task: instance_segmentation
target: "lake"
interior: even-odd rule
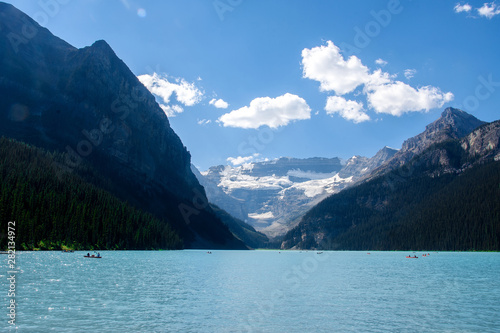
[[[408,252],[326,252],[320,253],[309,251],[211,251],[186,250],[182,251],[102,251],[102,259],[84,259],[84,252],[67,253],[57,252],[18,252],[16,264],[19,272],[16,276],[16,318],[17,332],[300,332],[500,332],[500,253],[432,253],[424,258],[418,251],[419,259],[407,259]],[[7,256],[4,254],[1,275],[1,291],[3,299],[1,331],[16,330],[8,324],[7,309],[8,303]]]

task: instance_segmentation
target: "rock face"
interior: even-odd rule
[[[339,175],[343,178],[350,177],[352,176],[354,180],[357,180],[368,174],[385,163],[387,161],[391,159],[398,151],[398,150],[391,148],[386,146],[377,152],[374,156],[370,158],[358,156],[352,158],[348,160],[347,164],[340,170]]]
[[[478,127],[486,123],[461,110],[449,107],[442,112],[441,117],[432,123],[426,126],[425,131],[414,137],[410,138],[403,142],[401,149],[390,159],[379,167],[375,169],[373,173],[368,177],[369,179],[378,176],[403,165],[409,161],[415,156],[422,152],[434,144],[448,140],[459,139],[465,136]]]
[[[431,145],[440,142],[451,139],[458,139],[463,137],[468,134],[476,128],[485,123],[485,122],[479,120],[473,116],[461,110],[449,107],[442,112],[441,117],[426,127],[425,131],[418,135],[405,141],[402,146],[400,153],[395,156],[397,158],[402,155],[408,156],[408,157],[416,155],[426,149]]]
[[[342,161],[338,158],[312,158],[306,159],[282,158],[271,161],[245,164],[241,166],[220,166],[212,167],[201,175],[200,182],[204,185],[210,202],[212,202],[271,237],[278,237],[295,226],[304,213],[329,195],[336,193],[352,184],[361,177],[369,173],[395,154],[396,150],[386,147],[371,158],[355,156],[346,161]]]
[[[461,146],[467,153],[471,157],[479,156],[483,160],[492,158],[496,161],[500,161],[500,121],[497,121],[481,126],[466,136],[461,140]]]
[[[206,200],[204,189],[190,170],[190,155],[170,126],[167,118],[153,97],[105,41],[98,41],[89,47],[77,49],[57,37],[11,5],[0,3],[0,130],[0,134],[51,150],[56,150],[69,153],[65,165],[59,166],[59,172],[71,172],[75,165],[85,160],[99,167],[113,182],[112,190],[120,197],[167,220],[180,231],[188,246],[233,247],[242,247],[215,216],[207,204],[197,208],[193,206],[193,202]]]
[[[224,210],[232,216],[240,220],[244,221],[248,219],[248,213],[244,201],[233,197],[225,193],[221,187],[218,187],[218,183],[214,182],[211,178],[203,176],[197,168],[193,164],[191,168],[193,172],[205,190],[210,202],[217,205],[221,203],[224,205]]]

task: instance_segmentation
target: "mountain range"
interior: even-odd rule
[[[55,36],[13,6],[0,2],[0,136],[1,172],[0,217],[4,220],[18,220],[23,249],[52,249],[69,244],[76,248],[127,249],[187,248],[242,249],[261,247],[280,247],[284,249],[371,249],[500,250],[500,121],[486,123],[461,110],[448,108],[420,134],[405,141],[400,150],[384,147],[373,157],[354,156],[347,160],[317,157],[302,159],[288,157],[233,166],[216,166],[200,173],[191,163],[191,155],[171,127],[167,117],[155,99],[105,41],[97,41],[90,46],[78,49]],[[3,224],[0,233],[7,233]]]
[[[54,175],[60,179],[67,173],[79,173],[81,164],[88,164],[107,180],[105,190],[124,202],[143,211],[150,213],[171,226],[183,239],[185,247],[198,248],[223,248],[242,249],[247,247],[233,235],[208,204],[204,189],[193,174],[190,167],[191,156],[169,124],[169,120],[154,98],[105,41],[98,41],[88,47],[77,49],[52,34],[29,17],[11,5],[0,2],[0,136],[12,138],[49,151],[64,153],[64,161],[53,163]]]
[[[500,250],[500,157],[500,121],[485,123],[460,110],[449,108],[444,111],[439,119],[427,127],[424,132],[406,141],[400,151],[358,184],[326,199],[305,214],[298,225],[284,236],[282,248],[306,249],[395,250]]]
[[[312,158],[306,159],[282,158],[270,161],[249,163],[238,166],[215,166],[202,173],[194,172],[207,191],[207,195],[210,200],[240,219],[245,221],[271,238],[279,239],[283,237],[282,248],[309,248],[360,249],[354,246],[359,238],[353,226],[362,225],[372,225],[372,220],[377,220],[378,209],[391,211],[393,218],[385,215],[385,224],[392,225],[396,216],[400,225],[405,225],[398,209],[403,209],[408,213],[416,209],[410,197],[407,202],[399,202],[400,198],[410,193],[416,197],[425,192],[431,198],[435,193],[424,186],[416,192],[406,191],[406,186],[417,180],[423,184],[453,178],[468,169],[467,176],[461,176],[460,181],[472,175],[470,170],[497,160],[498,138],[496,123],[488,124],[463,111],[451,107],[444,110],[437,120],[427,126],[423,132],[405,141],[399,150],[385,147],[371,158],[356,156],[344,161],[339,158]],[[375,204],[369,198],[379,196],[375,211],[366,210],[360,203],[364,199],[355,195],[345,199],[351,193],[356,193],[361,189],[366,189],[369,205]],[[336,224],[329,225],[327,221],[335,217],[332,211],[343,215],[345,225],[337,230],[327,232],[328,228],[339,228]],[[332,204],[339,198],[349,201],[350,212],[342,210]],[[350,234],[349,242],[335,245],[331,239]],[[391,201],[400,203],[402,207],[391,207]],[[371,247],[386,246],[367,242]],[[362,212],[366,214],[358,217],[355,212]],[[363,230],[364,235],[374,235]],[[460,152],[459,146],[468,153]],[[440,207],[444,212],[447,207]],[[318,209],[323,213],[317,215]]]
[[[206,172],[195,172],[201,184],[205,187],[209,201],[214,203],[241,220],[245,221],[252,226],[272,238],[282,235],[297,224],[300,217],[316,204],[330,195],[336,193],[353,184],[392,157],[398,151],[388,147],[384,147],[374,156],[370,158],[359,156],[354,156],[346,161],[336,158],[310,158],[306,159],[288,158],[281,158],[269,161],[249,163],[237,166],[222,165],[209,168]]]

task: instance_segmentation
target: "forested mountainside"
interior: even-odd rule
[[[105,41],[97,41],[91,46],[80,49],[75,48],[52,34],[29,17],[11,5],[0,2],[0,112],[0,135],[11,138],[52,151],[67,153],[64,161],[59,164],[58,172],[74,172],[81,163],[89,163],[113,185],[108,189],[113,195],[141,210],[150,213],[160,220],[168,220],[173,228],[182,238],[187,248],[215,248],[242,249],[246,246],[235,238],[207,204],[202,207],[196,206],[197,201],[207,202],[204,190],[190,169],[191,156],[169,124],[169,120],[154,98]]]
[[[0,172],[2,181],[0,185],[0,220],[5,221],[16,221],[16,241],[19,249],[27,250],[40,249],[45,250],[66,248],[79,249],[180,249],[183,245],[182,241],[166,220],[159,219],[150,214],[137,209],[117,198],[106,190],[93,184],[98,182],[104,187],[110,186],[89,163],[82,163],[74,172],[57,174],[57,163],[64,163],[65,153],[49,153],[41,149],[10,139],[0,138]],[[0,241],[0,248],[6,248],[8,239],[4,236]],[[3,223],[0,230],[2,234],[7,235],[7,223]],[[86,179],[93,179],[92,183]]]
[[[296,228],[287,233],[282,244],[282,248],[365,250],[500,250],[500,138],[500,120],[492,123],[483,125],[460,139],[450,139],[433,144],[402,166],[359,185],[343,191],[326,199],[307,213]]]
[[[248,246],[253,249],[262,248],[278,248],[280,244],[271,242],[266,235],[260,232],[256,231],[253,227],[246,223],[234,217],[228,213],[224,210],[215,205],[211,204],[212,208],[219,218],[227,225],[229,229],[236,237],[242,241]]]

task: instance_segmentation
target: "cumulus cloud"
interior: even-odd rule
[[[355,123],[358,123],[370,120],[370,118],[363,110],[363,103],[351,100],[347,100],[342,97],[338,96],[329,96],[326,103],[325,110],[328,112],[326,113],[331,115],[337,113],[342,117],[347,120],[351,120]]]
[[[296,95],[288,93],[275,98],[265,97],[257,98],[251,101],[249,106],[245,106],[239,109],[230,112],[221,116],[218,120],[226,127],[236,127],[250,129],[248,128],[256,129],[262,126],[268,126],[271,128],[277,128],[281,126],[285,126],[295,120],[310,119],[311,110],[305,100]]]
[[[431,109],[441,107],[447,102],[453,100],[453,94],[449,92],[444,94],[438,87],[427,86],[416,89],[400,81],[376,86],[370,86],[367,90],[367,99],[370,106],[378,113],[384,113],[399,116],[407,112],[418,111],[428,111]]]
[[[487,18],[490,19],[499,14],[500,14],[500,6],[495,3],[496,2],[493,2],[489,3],[484,3],[483,6],[477,9],[479,15]]]
[[[240,165],[247,163],[248,163],[253,160],[261,154],[256,153],[252,155],[244,157],[239,156],[235,158],[233,157],[226,158],[228,159],[226,160],[235,166]]]
[[[362,92],[353,95],[358,98],[361,94],[366,96],[368,107],[378,113],[384,113],[399,116],[407,112],[424,111],[440,107],[454,98],[451,92],[444,93],[438,87],[428,86],[416,88],[395,79],[398,75],[383,72],[380,68],[372,72],[357,58],[352,56],[346,61],[341,53],[339,48],[329,41],[325,45],[303,50],[302,55],[303,73],[304,77],[320,82],[320,91],[334,91],[337,96],[328,97],[325,109],[328,114],[337,113],[346,119],[351,120],[357,123],[371,119],[363,108],[363,103],[343,98],[339,96],[352,92],[359,86],[363,86]],[[408,69],[403,73],[407,79],[411,79],[416,73],[416,69]],[[376,64],[383,64],[385,60],[377,59]]]
[[[182,78],[174,78],[172,83],[166,75],[160,75],[155,73],[152,75],[146,74],[138,76],[138,78],[143,85],[153,94],[157,97],[158,102],[164,111],[168,116],[172,116],[183,111],[183,108],[179,105],[169,105],[171,97],[175,92],[175,99],[181,104],[185,106],[193,106],[201,101],[204,93],[193,83],[188,82]]]
[[[388,64],[388,62],[380,58],[376,60],[375,59],[375,63],[378,65],[383,67],[384,66]]]
[[[457,3],[454,8],[454,11],[457,13],[466,12],[470,12],[472,9],[471,5],[467,4],[469,3],[463,4]]]
[[[224,109],[228,108],[229,104],[223,100],[221,99],[217,99],[213,98],[215,99],[210,100],[209,104],[215,106],[216,108],[220,108]]]
[[[417,72],[417,70],[413,69],[407,69],[404,71],[404,75],[408,80],[414,77],[414,76]]]
[[[320,89],[323,91],[333,91],[339,95],[344,95],[353,91],[367,80],[368,74],[368,68],[362,64],[360,59],[355,56],[350,56],[346,61],[340,52],[340,49],[332,42],[328,40],[327,44],[309,49],[305,48],[302,53],[303,77],[321,82]]]

